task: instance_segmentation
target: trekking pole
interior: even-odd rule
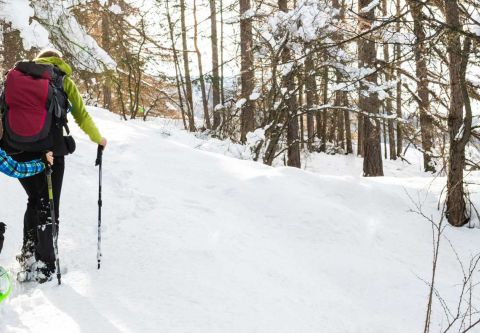
[[[48,190],[48,194],[50,205],[51,214],[52,232],[54,251],[56,263],[56,268],[58,284],[61,285],[61,274],[59,257],[58,252],[58,231],[56,222],[56,218],[54,200],[53,194],[52,177],[52,171],[51,167],[47,164],[46,171]]]
[[[97,257],[98,269],[100,269],[101,265],[101,260],[102,256],[101,249],[101,221],[102,199],[102,166],[103,146],[99,145],[97,151],[97,158],[95,164],[95,166],[99,166],[99,186],[98,209],[98,230],[97,253]]]

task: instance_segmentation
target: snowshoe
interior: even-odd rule
[[[19,271],[17,274],[17,281],[21,283],[36,281],[36,272],[34,271]]]
[[[12,282],[8,273],[3,267],[0,267],[0,303],[6,299],[10,294],[12,290]]]
[[[25,254],[23,253],[16,256],[16,259],[20,265],[21,269],[21,271],[28,271],[32,270],[32,268],[36,261],[34,256],[33,253],[27,253]]]
[[[17,281],[22,282],[20,283],[27,282],[33,282],[35,281],[41,284],[46,282],[51,281],[55,273],[55,266],[53,265],[46,264],[41,261],[35,261],[25,269],[17,273]]]
[[[35,246],[34,241],[30,240],[29,240],[24,243],[21,250],[21,253],[16,256],[16,259],[19,263],[22,269],[25,270],[29,268],[35,261],[34,255],[35,251]]]
[[[17,274],[17,281],[24,282],[35,281],[36,273],[36,262],[35,257],[33,251],[23,248],[21,253],[16,256],[16,260],[17,260],[20,266],[20,270]]]
[[[35,278],[37,282],[41,284],[46,282],[51,281],[55,273],[55,264],[47,264],[41,261],[38,261],[36,267],[36,276]]]

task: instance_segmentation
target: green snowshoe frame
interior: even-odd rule
[[[12,284],[11,279],[7,271],[2,267],[0,267],[0,303],[4,301],[10,294],[12,290]]]

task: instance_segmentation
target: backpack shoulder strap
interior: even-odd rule
[[[60,69],[56,66],[53,66],[52,79],[52,81],[55,87],[56,88],[63,92],[64,92],[64,81],[66,74]]]
[[[64,99],[68,104],[68,99],[66,93],[64,89],[64,82],[66,73],[56,66],[53,65],[52,77],[51,81],[57,93],[55,94],[60,93],[64,95]],[[60,121],[61,126],[66,130],[67,135],[70,135],[70,130],[68,126],[67,109],[63,110],[58,103],[57,96],[55,96],[56,102],[51,104],[55,104],[55,110],[57,117]]]

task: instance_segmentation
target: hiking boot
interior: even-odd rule
[[[38,283],[42,284],[44,283],[52,280],[55,272],[55,264],[51,264],[42,262],[43,261],[38,261],[36,265],[36,273],[35,278]]]

